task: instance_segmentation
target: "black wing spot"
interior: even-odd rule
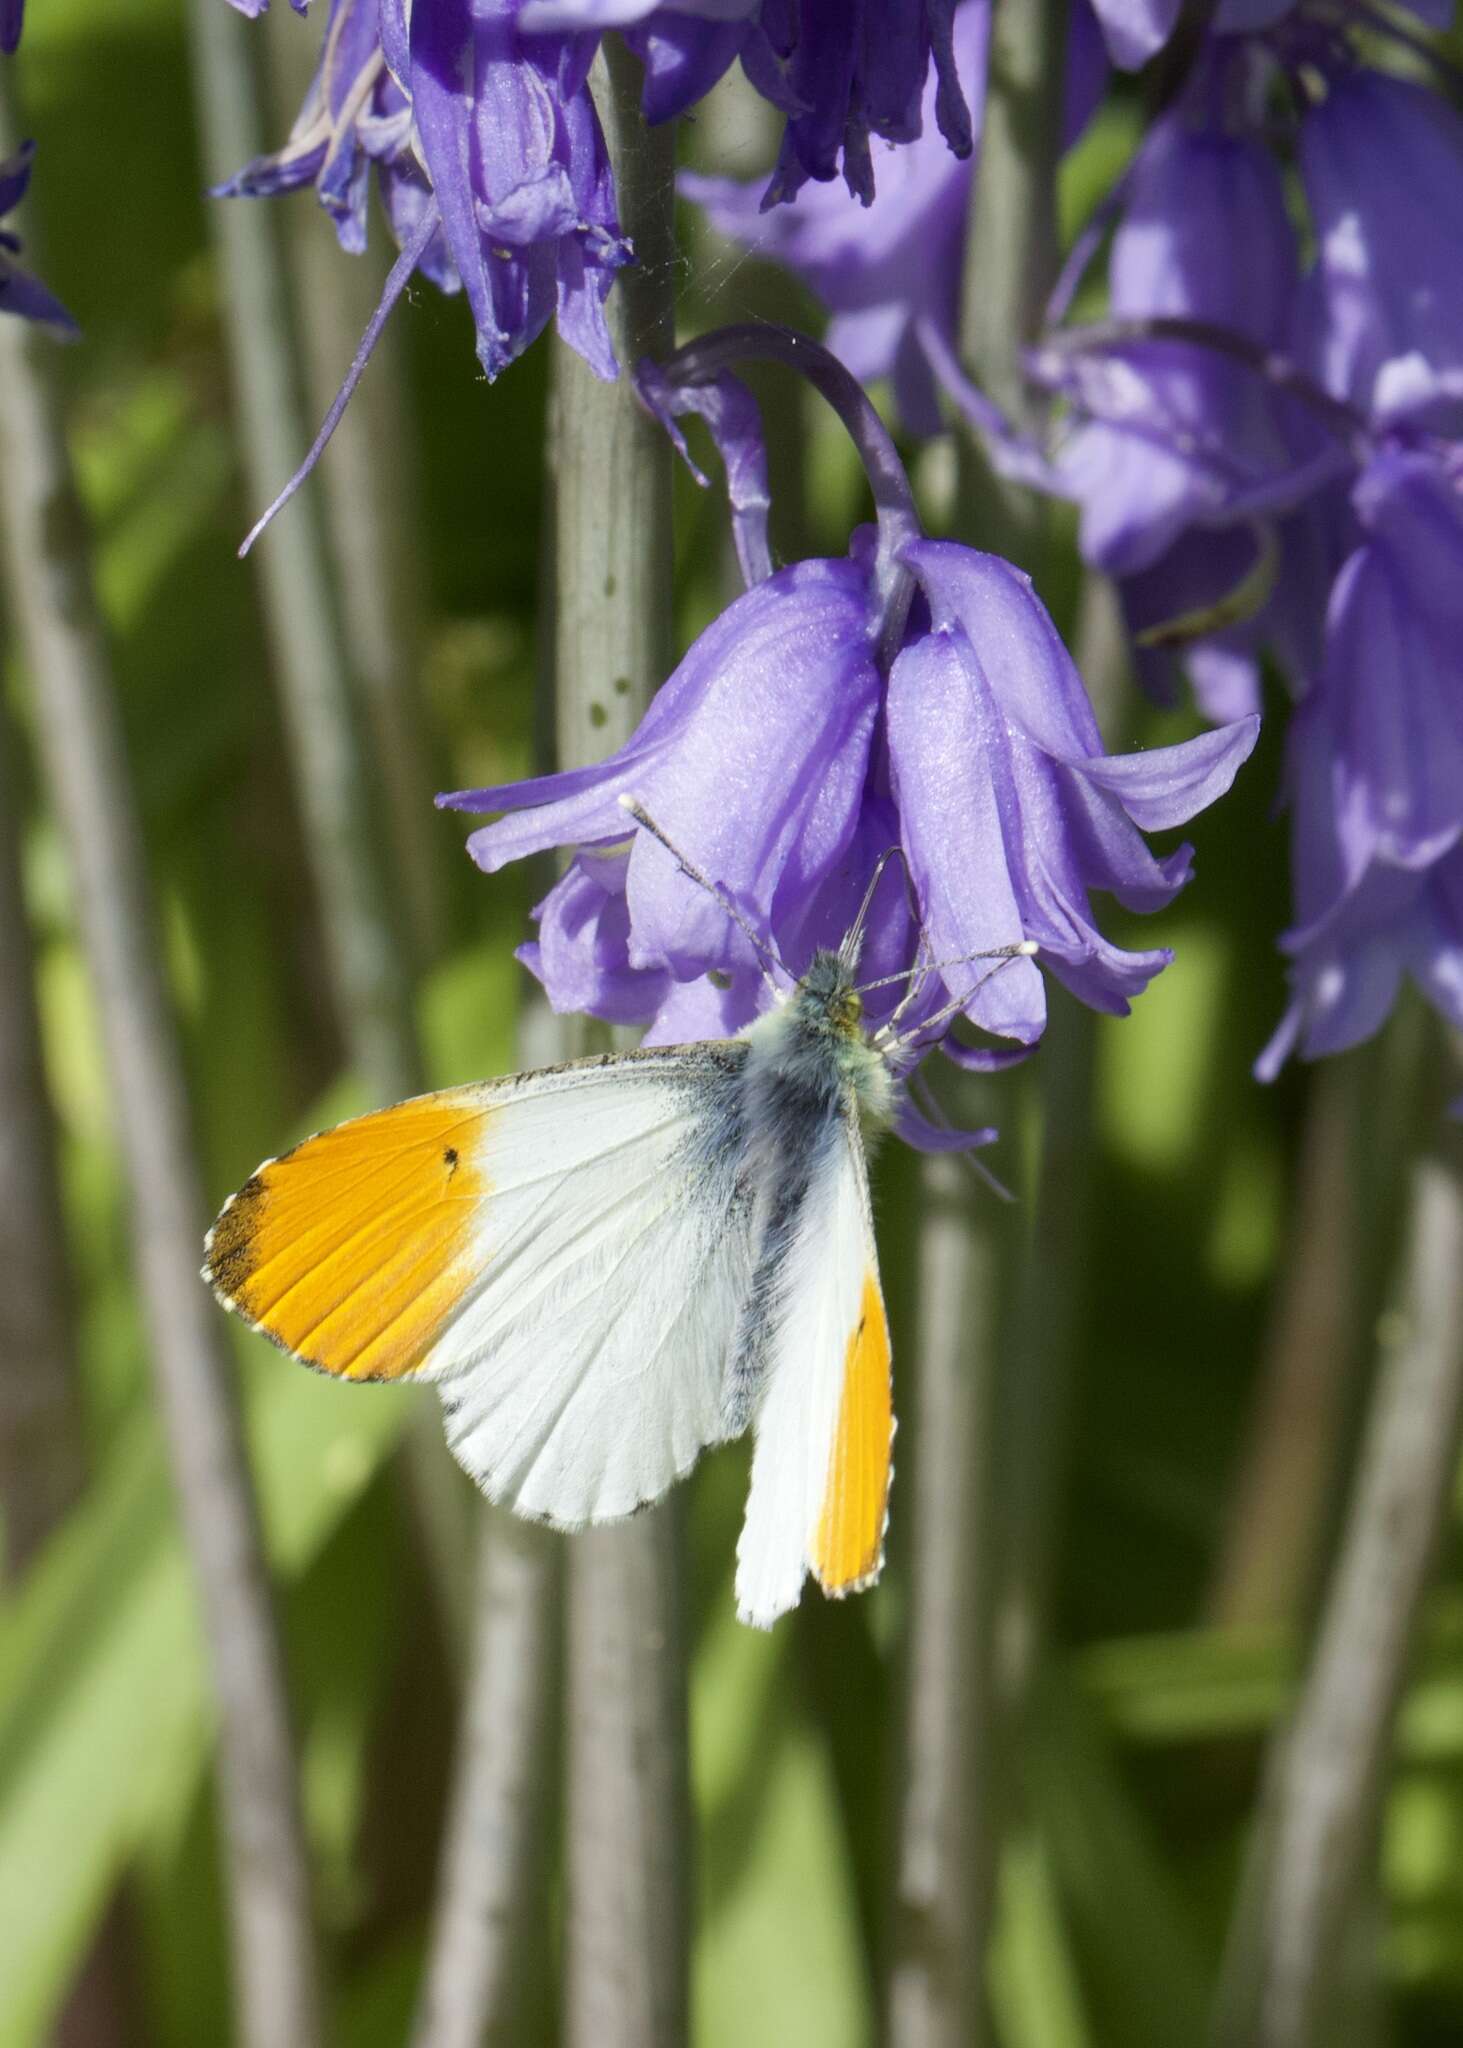
[[[455,1172],[458,1164],[459,1156],[457,1149],[452,1147],[448,1147],[444,1149],[443,1158],[448,1170],[449,1179]]]

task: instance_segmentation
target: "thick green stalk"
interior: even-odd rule
[[[618,1527],[587,1531],[573,1540],[568,1560],[565,2034],[570,2048],[678,2048],[687,2030],[688,1813],[679,1503],[675,1499]],[[662,432],[641,412],[625,373],[614,386],[599,382],[571,351],[556,347],[552,449],[556,536],[554,650],[557,758],[565,768],[604,757],[628,736],[672,663],[670,449]],[[640,115],[638,69],[616,45],[594,80],[615,169],[622,221],[639,260],[617,280],[610,302],[612,332],[626,374],[641,354],[665,355],[674,340],[673,137],[667,128],[647,132]],[[587,1051],[603,1034],[580,1025],[565,1050]]]
[[[345,654],[348,644],[332,579],[319,493],[307,486],[255,546],[288,747],[326,946],[326,965],[335,1016],[349,1057],[374,1104],[417,1093],[426,1083],[412,1002],[411,960],[391,874],[368,720]],[[252,507],[266,505],[300,459],[314,431],[276,206],[259,200],[217,201],[210,215],[219,254],[246,483]],[[215,0],[191,0],[189,24],[206,175],[219,181],[268,146],[260,30]],[[463,1495],[431,1409],[423,1407],[405,1439],[408,1510],[432,1567],[449,1653],[457,1648],[471,1595],[464,1548]]]
[[[420,1088],[422,1071],[411,1004],[405,951],[381,853],[382,836],[364,720],[348,668],[317,494],[307,486],[255,546],[313,879],[321,910],[335,1011],[349,1055],[374,1100],[387,1103]],[[265,202],[234,200],[215,203],[210,216],[218,246],[249,500],[254,507],[266,504],[297,465],[313,436],[276,210]],[[267,146],[258,30],[215,0],[191,0],[190,27],[205,172],[220,181]]]
[[[977,2048],[990,2037],[983,1986],[1004,1800],[1001,1785],[1001,1585],[994,1539],[1002,1447],[995,1442],[1009,1340],[1003,1313],[1015,1243],[1012,1213],[946,1159],[926,1162],[916,1387],[911,1412],[909,1499],[917,1497],[910,1560],[911,1608],[904,1654],[898,1857],[887,2027],[891,2048]],[[962,311],[962,351],[975,374],[1015,419],[1028,417],[1017,351],[1034,334],[1057,263],[1054,186],[1065,48],[1065,0],[1031,0],[995,9],[991,69]],[[1012,554],[1029,568],[1045,527],[1042,507],[997,481],[969,445],[962,452],[962,539]],[[945,1098],[960,1123],[1010,1122],[1014,1092],[962,1081]]]
[[[1073,1382],[1081,1330],[1090,1208],[1095,1021],[1091,1012],[1058,986],[1048,982],[1049,1020],[1036,1058],[1024,1077],[1036,1093],[1040,1135],[1034,1182],[1023,1210],[1019,1270],[1001,1362],[996,1414],[997,1638],[1002,1646],[999,1704],[1013,1736],[1027,1724],[1030,1693],[1047,1637],[1062,1484],[1070,1442]],[[1114,592],[1104,578],[1087,576],[1074,638],[1078,663],[1110,744],[1121,721],[1115,707],[1126,666],[1126,642]]]
[[[97,995],[111,1095],[116,1111],[139,1288],[187,1547],[196,1575],[218,1706],[222,1851],[227,1869],[240,2039],[247,2048],[314,2048],[321,2030],[307,1863],[283,1670],[255,1507],[230,1386],[231,1363],[223,1318],[197,1276],[206,1213],[178,1045],[149,903],[143,849],[104,632],[89,574],[87,536],[69,468],[53,384],[53,344],[15,320],[0,321],[0,509],[8,594],[34,688],[36,724],[48,788],[70,859],[81,938]]]
[[[1463,1137],[1440,1113],[1429,1143],[1414,1167],[1397,1305],[1381,1322],[1377,1377],[1352,1493],[1308,1671],[1290,1725],[1275,1739],[1258,1826],[1227,1953],[1214,2037],[1219,2048],[1319,2048],[1338,2039],[1346,1991],[1344,1962],[1349,1939],[1364,1913],[1374,1876],[1378,1823],[1395,1722],[1431,1564],[1453,1497],[1463,1419]]]
[[[961,353],[971,374],[1014,423],[1030,428],[1038,419],[1040,402],[1024,380],[1019,352],[1036,338],[1059,264],[1055,174],[1061,153],[1065,66],[1067,0],[1024,0],[993,9],[989,80],[966,257],[961,314]],[[988,470],[971,435],[962,448],[962,510],[976,528],[962,537],[1035,569],[1048,523],[1046,502],[1023,487],[1007,483]]]
[[[13,764],[14,730],[7,709],[0,703],[0,1357],[5,1363],[0,1379],[0,1582],[16,1578],[82,1489],[84,1468],[68,1263],[56,1160],[56,1133],[42,1059],[31,933],[23,898],[18,780]]]
[[[376,345],[369,368],[334,433],[318,477],[348,670],[357,685],[383,810],[377,825],[387,834],[411,965],[421,969],[441,950],[440,834],[433,831],[432,785],[418,687],[423,569],[417,535],[418,483],[402,328],[392,320]],[[319,209],[296,201],[285,211],[287,253],[299,319],[309,420],[323,419],[379,299],[392,249],[388,238],[361,257],[343,253]],[[318,36],[290,10],[277,8],[260,28],[268,34],[271,78],[278,106],[293,108],[304,100],[317,52]]]
[[[974,1189],[960,1159],[933,1158],[923,1162],[918,1267],[917,1382],[896,1442],[899,1510],[906,1515],[910,1586],[903,1658],[894,1907],[886,2023],[890,2048],[951,2048],[988,2039],[982,1974],[993,1905],[995,1834],[993,1636],[982,1620],[991,1610],[992,1521],[989,1478],[1000,1304],[1011,1237],[1010,1220],[988,1189]]]
[[[482,1513],[476,1624],[443,1851],[440,1891],[412,2048],[508,2048],[530,2036],[524,2001],[533,1989],[533,1958],[543,1950],[546,1920],[545,1880],[549,1863],[550,1772],[556,1751],[553,1715],[559,1648],[561,1538],[486,1506]]]
[[[1323,1061],[1311,1072],[1292,1207],[1250,1426],[1208,1602],[1208,1618],[1215,1627],[1242,1630],[1273,1626],[1302,1627],[1314,1584],[1328,1501],[1342,1459],[1347,1403],[1355,1382],[1364,1318],[1358,1243],[1366,1228],[1350,1163],[1350,1140],[1356,1125],[1355,1091],[1376,1079],[1375,1062],[1358,1052]]]
[[[15,731],[6,706],[0,702],[0,1362],[0,1588],[14,1584],[61,1523],[86,1482],[86,1465],[69,1266],[57,1168],[57,1134],[44,1068],[36,1000],[34,948],[22,887],[22,829],[15,762]],[[115,1901],[102,1920],[52,2031],[52,2048],[112,2048],[135,2032],[128,1990],[127,1923]]]

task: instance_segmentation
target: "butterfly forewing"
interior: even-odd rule
[[[736,1043],[629,1055],[426,1096],[341,1126],[264,1165],[222,1214],[210,1237],[206,1273],[228,1305],[304,1361],[344,1378],[427,1378],[439,1386],[452,1451],[487,1493],[522,1512],[569,1526],[623,1516],[664,1491],[719,1435],[727,1346],[750,1275],[749,1206],[740,1180],[743,1046]]]

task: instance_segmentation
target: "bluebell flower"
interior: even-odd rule
[[[652,1042],[727,1033],[747,1024],[765,998],[755,952],[737,924],[648,833],[630,832],[619,798],[630,793],[709,874],[795,973],[851,924],[881,855],[901,849],[919,916],[916,925],[900,874],[888,869],[875,902],[864,966],[871,977],[908,975],[922,933],[939,967],[910,1015],[916,1026],[948,1005],[1006,1046],[969,1048],[941,1022],[931,1036],[963,1064],[1000,1064],[1038,1040],[1046,1019],[1043,978],[1027,957],[991,976],[971,956],[1035,940],[1045,966],[1091,1007],[1121,1014],[1170,955],[1118,949],[1098,930],[1090,898],[1103,891],[1135,911],[1161,909],[1189,876],[1189,848],[1155,857],[1142,834],[1179,825],[1224,792],[1255,741],[1254,717],[1178,746],[1118,758],[1105,754],[1080,676],[1027,577],[996,557],[920,535],[881,441],[874,458],[883,495],[880,534],[859,531],[846,558],[803,561],[762,577],[698,638],[624,747],[594,767],[440,798],[451,807],[502,814],[470,836],[470,853],[486,871],[556,846],[576,849],[572,865],[538,909],[539,937],[522,953],[556,1006],[647,1025]],[[901,997],[898,985],[870,992],[869,1016],[879,1022]],[[797,360],[822,357],[798,342]]]
[[[1358,68],[1330,77],[1324,97],[1307,113],[1300,130],[1300,163],[1317,245],[1312,362],[1325,387],[1382,428],[1414,421],[1456,434],[1463,430],[1463,117],[1438,95],[1410,83]]]
[[[249,165],[219,190],[222,196],[262,196],[312,183],[347,249],[364,248],[369,174],[375,171],[398,246],[414,248],[414,264],[446,291],[465,290],[476,324],[478,357],[490,378],[500,373],[557,314],[561,331],[602,376],[617,373],[602,307],[614,272],[630,255],[619,233],[604,141],[584,76],[584,52],[569,38],[518,35],[515,0],[437,0],[414,9],[406,26],[379,0],[332,0],[316,76],[285,149]]]
[[[1458,486],[1463,450],[1449,464],[1436,455],[1383,448],[1363,471],[1352,494],[1361,538],[1337,575],[1328,606],[1320,689],[1328,701],[1334,737],[1332,795],[1346,888],[1376,861],[1408,868],[1429,867],[1463,835],[1463,499]]]
[[[8,231],[0,230],[0,310],[53,327],[68,338],[78,331],[69,313],[46,287],[20,267],[16,260],[22,247],[18,238]],[[29,181],[35,145],[28,141],[12,157],[0,161],[0,220],[10,213],[23,197]]]
[[[1139,68],[1168,43],[1179,23],[1184,0],[1094,0],[1113,62],[1126,70]],[[1216,35],[1248,35],[1263,32],[1308,9],[1308,0],[1218,0],[1207,25]],[[1434,28],[1446,28],[1452,17],[1454,0],[1398,0],[1400,4]],[[1317,14],[1327,20],[1335,19],[1330,9],[1317,8]]]
[[[1081,508],[1081,545],[1086,560],[1120,577],[1151,566],[1187,527],[1226,524],[1266,481],[1294,467],[1301,424],[1287,418],[1282,396],[1247,364],[1181,341],[1140,339],[1090,355],[1046,356],[1050,376],[1077,405],[1076,423],[1057,457],[1060,484]],[[1216,75],[1153,127],[1128,175],[1108,268],[1111,315],[1138,330],[1152,319],[1205,323],[1265,351],[1279,350],[1290,338],[1300,267],[1279,169],[1267,148],[1223,121],[1225,78]]]
[[[515,23],[519,0],[432,0],[405,13],[400,0],[332,0],[316,76],[285,148],[246,167],[217,191],[224,197],[260,197],[312,183],[347,250],[363,249],[372,170],[399,250],[377,310],[324,425],[302,467],[251,532],[245,548],[309,473],[355,388],[386,316],[418,270],[447,292],[464,291],[473,315],[478,358],[489,378],[497,377],[556,318],[559,333],[601,377],[613,378],[618,368],[603,309],[614,275],[632,254],[620,233],[607,151],[585,74],[593,44],[585,37],[520,34]]]
[[[941,426],[938,390],[951,387],[967,229],[978,155],[956,159],[941,138],[936,115],[941,82],[927,80],[920,137],[881,159],[877,194],[866,208],[836,183],[806,185],[789,204],[766,208],[762,183],[688,173],[681,178],[681,191],[702,207],[720,234],[800,276],[830,313],[826,345],[863,383],[889,377],[903,423],[912,434],[934,434]],[[990,0],[959,0],[952,24],[952,66],[978,142],[984,107],[991,18]],[[1069,26],[1066,127],[1069,140],[1081,131],[1100,96],[1107,77],[1088,0],[1075,0]]]
[[[1255,1064],[1258,1078],[1271,1081],[1292,1052],[1310,1060],[1346,1050],[1373,1036],[1387,1020],[1405,978],[1411,979],[1450,1025],[1463,1029],[1463,846],[1455,835],[1445,852],[1425,865],[1399,865],[1379,857],[1353,872],[1353,851],[1343,839],[1333,794],[1341,753],[1334,706],[1325,690],[1315,690],[1294,714],[1288,739],[1296,923],[1282,940],[1292,994],[1278,1028]]]
[[[952,53],[951,21],[956,0],[673,0],[522,0],[523,28],[594,32],[618,27],[646,64],[645,112],[654,121],[686,110],[738,58],[752,84],[786,116],[782,148],[764,204],[792,199],[808,180],[828,182],[841,173],[849,191],[867,206],[875,191],[871,138],[906,144],[922,135],[931,117],[950,152],[965,159],[973,149],[970,110]],[[932,73],[934,82],[927,109],[924,89]]]
[[[24,0],[0,0],[0,52],[11,55],[17,48],[22,34],[24,7]]]

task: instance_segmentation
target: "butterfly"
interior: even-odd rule
[[[207,1237],[204,1276],[225,1306],[300,1361],[341,1380],[430,1382],[439,1391],[450,1450],[486,1495],[521,1514],[568,1530],[624,1518],[663,1495],[707,1447],[753,1431],[755,1448],[735,1580],[739,1618],[764,1628],[796,1604],[809,1573],[833,1597],[866,1588],[882,1570],[894,1430],[889,1329],[878,1271],[865,1141],[892,1121],[913,1046],[969,1000],[969,993],[909,1034],[897,1030],[928,970],[916,969],[894,1014],[874,1033],[865,1029],[857,966],[881,861],[850,933],[794,980],[730,898],[674,848],[633,796],[621,804],[727,912],[757,949],[774,1000],[737,1039],[615,1053],[427,1095],[343,1123],[264,1163],[225,1205]],[[993,957],[1035,952],[1030,941]]]

